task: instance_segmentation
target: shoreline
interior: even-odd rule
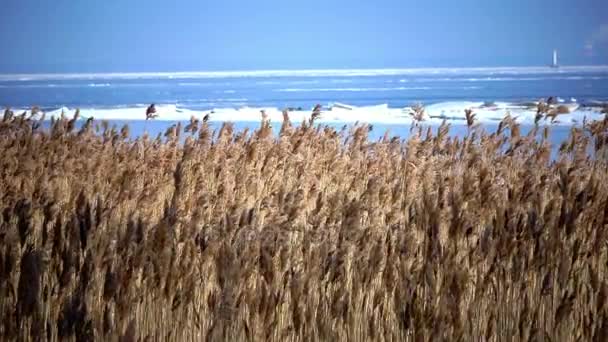
[[[519,124],[534,124],[537,110],[535,102],[519,103],[497,102],[489,104],[479,101],[451,101],[424,106],[423,123],[439,124],[446,120],[450,123],[466,121],[465,110],[471,109],[480,123],[497,123],[507,115],[511,115]],[[414,106],[399,108],[393,108],[385,104],[370,106],[354,106],[335,102],[323,108],[316,123],[357,123],[407,125],[413,123],[412,113]],[[157,121],[186,121],[193,117],[201,120],[206,114],[212,122],[259,122],[263,110],[266,114],[270,122],[283,122],[283,110],[276,107],[257,107],[221,108],[202,110],[194,110],[171,104],[157,105]],[[595,106],[573,102],[553,104],[552,109],[562,109],[563,113],[550,120],[546,118],[541,119],[541,123],[556,125],[579,125],[586,121],[604,120],[606,108],[599,103]],[[97,120],[129,120],[136,121],[145,119],[145,104],[119,108],[98,108],[92,107],[79,109],[80,119],[85,120],[91,117]],[[57,109],[44,111],[45,119],[59,118],[62,114],[69,118],[74,115],[76,108],[61,107]],[[287,111],[292,122],[301,122],[310,116],[312,109],[293,108]],[[17,115],[24,113],[31,117],[31,109],[10,109]],[[32,118],[39,118],[43,114],[39,113]]]

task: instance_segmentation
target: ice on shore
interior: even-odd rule
[[[465,121],[465,109],[471,109],[476,115],[476,121],[483,123],[499,122],[508,114],[512,116],[517,121],[524,124],[533,124],[536,114],[536,107],[534,103],[509,103],[503,102],[491,103],[460,101],[432,104],[425,107],[424,122],[430,124],[439,124],[445,120],[449,122],[460,123]],[[391,108],[385,104],[370,106],[355,106],[342,103],[335,103],[325,107],[316,122],[321,123],[351,123],[408,124],[412,123],[411,108]],[[219,108],[212,110],[193,110],[173,105],[156,105],[158,117],[154,120],[171,121],[189,120],[193,116],[199,119],[208,114],[211,121],[220,122],[226,121],[235,122],[258,122],[261,118],[262,109],[272,122],[282,122],[283,118],[281,109],[270,107]],[[80,108],[80,119],[86,119],[92,117],[98,120],[145,120],[146,105],[123,108]],[[552,123],[559,125],[574,125],[582,123],[585,119],[589,121],[603,119],[605,114],[601,113],[601,107],[581,107],[576,103],[567,103],[570,113],[558,115]],[[288,112],[291,122],[300,122],[309,118],[312,113],[312,109],[294,110]],[[60,117],[62,113],[69,118],[73,116],[75,109],[65,107],[46,112],[46,118]],[[22,114],[23,110],[13,110],[16,115]]]

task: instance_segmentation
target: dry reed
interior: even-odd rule
[[[411,139],[368,140],[369,125],[356,125],[339,131],[313,123],[321,112],[315,111],[309,121],[294,127],[285,111],[280,136],[274,136],[266,117],[255,132],[237,132],[226,122],[217,133],[211,131],[206,120],[192,119],[185,129],[189,136],[180,144],[181,125],[172,126],[163,137],[129,139],[128,128],[97,127],[91,120],[76,132],[73,118],[54,119],[49,130],[42,130],[39,121],[5,111],[0,130],[0,340],[241,341],[368,341],[426,341],[445,340],[484,341],[521,341],[572,340],[605,341],[608,331],[608,163],[608,120],[589,123],[574,129],[554,160],[549,157],[548,130],[540,126],[549,109],[540,107],[536,129],[525,137],[510,116],[501,122],[498,133],[489,134],[474,124],[475,113],[465,112],[469,130],[465,138],[450,137],[447,123],[434,132],[414,124]],[[411,114],[417,122],[425,119],[424,108],[416,107]]]

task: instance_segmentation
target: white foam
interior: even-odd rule
[[[305,80],[289,81],[285,82],[288,84],[295,85],[302,85],[319,84],[320,82],[320,80],[314,79],[312,80]],[[279,84],[282,82],[268,82],[268,84]]]
[[[276,89],[275,92],[382,92],[393,91],[416,90],[428,90],[433,89],[430,87],[375,87],[371,88],[290,88]]]
[[[280,84],[280,82],[276,81],[260,81],[255,83],[258,85],[273,85]]]
[[[192,86],[196,87],[201,86],[205,86],[209,85],[209,83],[193,82],[182,82],[178,83],[178,86]]]
[[[31,89],[40,88],[49,88],[68,87],[68,85],[54,84],[17,84],[15,85],[3,85],[0,87],[5,88],[33,88]]]
[[[489,76],[485,77],[449,77],[427,78],[416,78],[412,80],[404,80],[406,79],[399,80],[400,83],[415,82],[507,82],[534,81],[557,80],[601,80],[608,79],[608,77],[596,76],[570,76],[566,77],[562,76],[557,76],[550,74],[546,74],[545,77],[537,77],[539,76],[532,77],[528,76],[526,77],[514,75],[516,76],[504,77]],[[524,73],[519,75],[525,75]]]
[[[333,79],[329,82],[336,84],[343,84],[352,83],[355,81],[351,79]]]
[[[299,70],[262,70],[240,71],[209,71],[187,72],[156,72],[134,73],[97,73],[33,74],[6,74],[0,75],[0,80],[5,81],[57,80],[76,79],[156,79],[160,78],[173,79],[216,78],[255,77],[335,77],[372,76],[426,75],[436,75],[440,74],[455,75],[469,74],[498,75],[543,74],[586,73],[608,72],[608,66],[565,66],[555,69],[544,67],[498,67],[464,68],[430,68],[366,69],[321,69]]]

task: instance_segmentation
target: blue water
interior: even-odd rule
[[[583,105],[596,105],[600,102],[608,102],[608,67],[592,68],[565,68],[556,69],[543,68],[475,69],[415,69],[391,71],[283,72],[227,73],[170,74],[70,75],[0,75],[0,105],[16,108],[26,108],[36,105],[47,111],[62,107],[77,108],[122,108],[152,104],[169,104],[192,110],[207,110],[216,108],[267,107],[309,109],[315,105],[339,102],[357,106],[385,104],[395,108],[408,106],[414,103],[432,104],[449,101],[526,102],[554,96],[569,101],[573,99]],[[153,138],[175,122],[165,121],[114,120],[109,123],[119,128],[126,123],[131,127],[131,137],[139,136],[146,130]],[[388,130],[391,137],[407,138],[410,134],[410,125],[376,125],[368,136],[376,141]],[[552,127],[551,139],[554,157],[559,144],[569,135],[569,127]],[[468,131],[462,123],[452,123],[451,136],[462,136]],[[236,122],[235,129],[258,128],[259,122]],[[486,124],[484,128],[489,131],[496,130],[496,125]],[[221,123],[212,122],[212,128],[217,129]],[[522,126],[523,134],[532,127]],[[343,125],[335,124],[338,129]],[[279,126],[273,128],[278,132]]]
[[[162,74],[141,76],[137,74],[113,76],[103,75],[15,75],[0,75],[0,106],[24,108],[36,105],[44,109],[55,109],[63,106],[71,108],[116,108],[146,105],[152,103],[161,104],[174,104],[184,108],[199,110],[233,107],[275,107],[310,108],[318,103],[325,105],[334,101],[355,105],[387,104],[391,107],[402,107],[417,103],[430,104],[448,101],[489,101],[524,102],[554,96],[569,100],[573,98],[582,104],[608,100],[608,68],[565,68],[552,70],[540,68],[513,68],[506,71],[498,69],[449,69],[421,70],[411,69],[386,75],[374,75],[356,76],[339,73],[319,76],[314,73],[287,73],[280,76],[264,75],[245,76],[183,75]]]
[[[110,127],[114,126],[116,130],[120,130],[126,124],[129,128],[131,138],[141,137],[145,131],[151,138],[155,138],[159,134],[163,135],[170,126],[177,124],[177,122],[133,120],[112,120],[108,122]],[[373,124],[368,134],[368,139],[372,141],[378,140],[383,138],[387,131],[389,138],[397,137],[401,139],[407,139],[412,133],[410,124],[399,125],[391,124]],[[554,145],[560,143],[568,137],[572,129],[567,126],[550,126],[550,138]],[[463,138],[469,131],[465,124],[460,124],[450,123],[449,130],[450,136]],[[260,122],[248,122],[242,121],[231,123],[236,131],[242,131],[247,128],[250,133],[254,130],[259,128]],[[496,131],[498,124],[485,124],[481,127],[488,133],[493,133]],[[215,122],[209,122],[210,131],[219,131],[223,123]],[[530,125],[521,125],[521,134],[526,135],[534,127]],[[429,126],[435,135],[437,132],[438,125],[422,125],[424,134]],[[271,126],[275,136],[279,135],[281,124],[274,124]],[[329,126],[339,131],[343,128],[342,124],[321,124],[321,126]],[[190,123],[187,121],[181,121],[182,128]],[[191,133],[182,133],[181,137],[185,139]],[[80,121],[77,126],[79,129],[84,122]],[[539,131],[539,136],[542,132],[543,131]]]

